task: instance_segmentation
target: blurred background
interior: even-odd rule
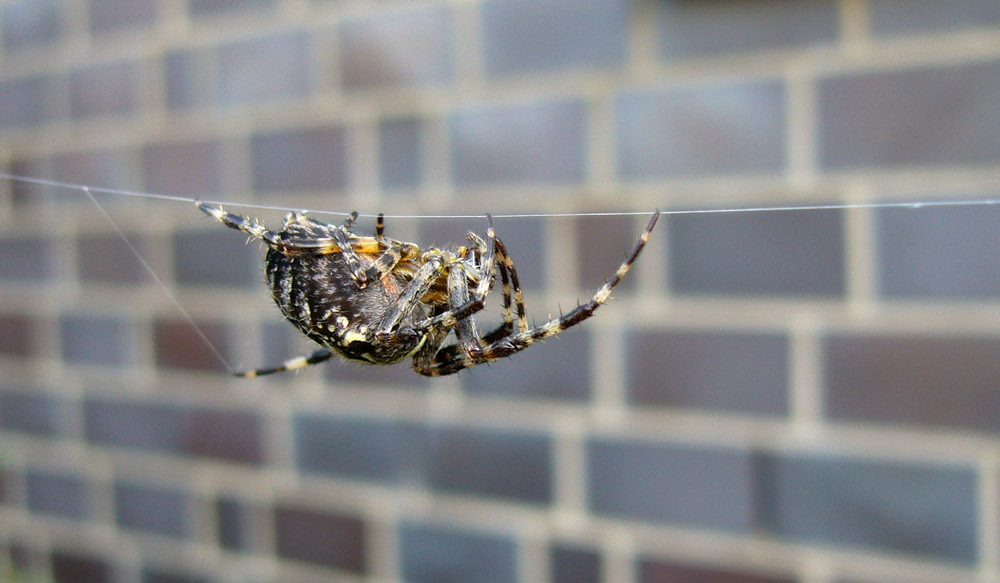
[[[558,583],[978,583],[1000,581],[1000,210],[992,205],[871,208],[872,202],[1000,199],[1000,3],[995,0],[654,0],[0,0],[0,168],[13,174],[109,188],[225,201],[278,227],[283,214],[235,204],[408,215],[593,213],[835,203],[855,208],[665,216],[613,300],[584,325],[510,359],[430,382],[403,365],[379,369],[335,361],[297,373],[255,380],[232,379],[212,347],[235,368],[264,367],[313,348],[281,319],[263,284],[262,249],[183,202],[96,193],[96,207],[82,191],[0,179],[0,581],[79,583],[547,582]],[[527,310],[538,322],[589,297],[618,266],[648,215],[497,218],[525,288]],[[388,219],[389,236],[428,245],[461,244],[468,229],[484,232],[484,219]],[[102,209],[150,267],[155,279],[121,239]]]

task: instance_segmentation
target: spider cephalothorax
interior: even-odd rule
[[[563,316],[536,327],[528,326],[516,271],[504,244],[495,234],[492,219],[487,213],[486,239],[469,232],[470,247],[421,250],[417,245],[385,237],[383,217],[379,214],[375,237],[356,235],[351,229],[358,213],[354,213],[341,225],[330,225],[297,213],[289,213],[280,232],[273,232],[256,220],[226,212],[221,206],[198,202],[198,208],[227,225],[262,240],[268,247],[265,259],[265,274],[274,299],[288,320],[312,340],[325,347],[308,356],[292,359],[274,368],[236,373],[240,376],[255,376],[299,368],[329,359],[335,353],[354,361],[387,365],[412,357],[414,371],[427,376],[452,374],[467,367],[509,356],[588,318],[605,301],[642,250],[660,214],[655,213],[633,249],[611,280],[606,281],[591,300]],[[472,316],[483,309],[487,293],[492,290],[498,273],[503,287],[504,323],[483,335]],[[452,331],[457,341],[444,344]]]

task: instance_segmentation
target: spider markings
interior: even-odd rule
[[[441,376],[512,355],[542,339],[549,338],[590,317],[605,302],[643,249],[658,219],[659,211],[655,212],[628,257],[587,303],[578,306],[567,314],[536,327],[529,326],[523,304],[523,298],[514,264],[503,242],[496,237],[491,216],[487,214],[486,238],[468,232],[469,245],[454,249],[420,248],[415,244],[386,238],[383,216],[378,216],[375,237],[357,235],[351,228],[358,215],[354,213],[341,225],[330,225],[295,212],[288,214],[280,232],[271,231],[257,220],[227,212],[219,205],[196,202],[197,207],[222,223],[262,241],[269,247],[265,257],[265,272],[272,296],[287,319],[308,337],[324,347],[310,355],[293,358],[276,367],[236,373],[238,377],[251,377],[297,369],[324,361],[338,354],[349,360],[386,365],[411,358],[414,371],[426,376]],[[486,296],[494,287],[497,274],[502,284],[504,322],[488,333],[481,333],[473,316],[484,308]],[[446,345],[445,341],[453,331],[457,341]]]

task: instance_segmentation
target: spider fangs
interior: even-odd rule
[[[273,298],[287,319],[312,340],[325,347],[307,356],[296,357],[272,368],[238,372],[236,376],[251,377],[291,370],[322,362],[337,354],[351,360],[387,366],[412,357],[413,370],[425,376],[440,376],[511,355],[589,318],[607,299],[641,252],[660,215],[656,211],[626,259],[590,300],[562,316],[535,327],[528,325],[515,267],[503,242],[495,235],[492,217],[487,213],[486,240],[471,232],[467,235],[471,245],[450,249],[420,249],[417,245],[385,237],[383,216],[378,216],[375,237],[357,235],[350,229],[358,215],[354,212],[341,226],[329,225],[296,212],[289,213],[280,232],[271,231],[255,219],[226,212],[220,205],[196,202],[199,209],[230,227],[266,243],[265,273]],[[502,284],[504,320],[497,328],[482,335],[472,315],[482,310],[498,273]],[[449,333],[455,332],[456,342],[444,344]]]

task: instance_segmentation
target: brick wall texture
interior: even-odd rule
[[[982,0],[0,0],[0,171],[98,187],[258,205],[437,217],[388,219],[389,236],[430,245],[460,244],[486,221],[441,215],[528,214],[495,222],[518,267],[529,313],[539,321],[588,297],[616,268],[649,216],[541,216],[537,214],[700,209],[850,202],[855,207],[754,213],[665,215],[632,272],[595,319],[511,359],[437,380],[416,376],[406,364],[378,369],[335,361],[295,374],[252,380],[233,379],[225,369],[272,365],[312,347],[280,318],[263,285],[262,249],[180,201],[96,193],[100,210],[79,190],[0,179],[0,581],[72,583],[494,583],[1000,583],[1000,210],[993,206],[871,207],[868,202],[1000,199],[1000,1]],[[235,208],[279,226],[282,210]],[[100,208],[135,247],[130,251]]]

